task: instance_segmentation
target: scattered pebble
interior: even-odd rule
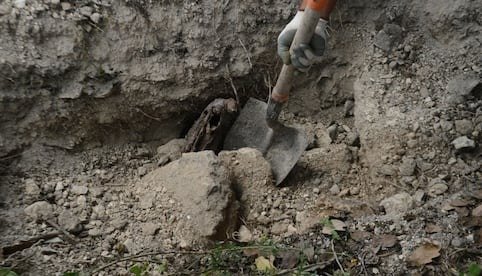
[[[462,136],[452,141],[452,144],[455,148],[457,150],[471,149],[475,148],[475,142],[471,139],[470,139],[466,136]]]

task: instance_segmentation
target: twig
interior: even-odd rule
[[[103,31],[98,25],[91,22],[88,22],[89,24],[90,25],[97,29],[99,31],[103,33],[104,33],[104,29]]]
[[[337,256],[336,252],[334,248],[334,243],[332,238],[331,243],[331,248],[335,259],[339,267],[343,274],[345,273],[345,272]]]
[[[62,233],[58,232],[53,232],[34,237],[29,239],[25,241],[20,241],[19,243],[1,248],[1,250],[4,256],[7,256],[31,247],[38,243],[39,241],[51,239],[55,237],[57,237]]]
[[[139,258],[152,256],[157,255],[169,255],[173,254],[190,255],[200,255],[212,253],[213,251],[218,250],[224,252],[239,251],[247,249],[265,249],[269,248],[270,249],[275,246],[247,246],[245,247],[226,248],[220,249],[215,249],[208,251],[163,251],[151,252],[135,255],[124,257],[106,264],[94,270],[92,273],[94,275],[103,270],[118,263],[126,261],[131,261]],[[300,250],[295,248],[282,248],[285,250]]]
[[[21,152],[21,153],[16,154],[8,156],[7,156],[0,158],[0,161],[4,161],[15,158],[20,156],[25,152]]]
[[[248,62],[250,66],[250,68],[253,68],[253,64],[252,64],[250,56],[247,50],[247,49],[244,44],[239,37],[238,40],[239,41],[247,56]]]
[[[1,77],[13,83],[15,83],[15,81],[11,78],[4,76],[6,75],[0,74]]]
[[[163,121],[159,118],[154,117],[146,113],[139,108],[135,108],[136,110],[137,111],[141,113],[148,118],[149,118],[156,121],[161,122]]]
[[[24,262],[28,259],[32,257],[35,253],[35,251],[30,254],[29,254],[23,258],[18,261],[16,261],[14,265],[13,265],[8,269],[13,269],[19,265],[20,264]],[[39,240],[30,247],[31,248],[37,246],[39,244],[44,240],[42,239]]]
[[[61,228],[60,226],[53,222],[49,220],[44,220],[47,224],[53,227],[57,230],[61,232],[63,236],[65,236],[67,239],[71,244],[75,244],[77,241],[75,237],[67,231]]]
[[[365,261],[364,261],[366,253],[362,253],[362,255],[360,259],[359,257],[360,262],[361,262],[364,274],[364,275],[368,276],[367,271],[365,264]]]
[[[240,104],[239,98],[236,87],[235,86],[232,78],[231,75],[228,64],[227,66],[226,64],[227,75],[228,73],[227,77],[230,82],[230,84],[233,90],[233,92],[235,96],[236,102],[239,108]]]
[[[330,258],[332,259],[326,261],[313,264],[309,265],[303,267],[303,271],[307,272],[311,272],[316,270],[325,268],[333,262],[334,258]],[[293,272],[298,269],[296,266],[295,268],[282,270],[276,273],[275,275],[285,275],[291,273],[289,272]]]
[[[159,251],[157,252],[153,252],[140,254],[126,257],[113,261],[102,266],[94,270],[92,273],[94,275],[103,270],[111,266],[121,262],[134,260],[139,258],[152,256],[156,255],[160,255],[181,254],[206,254],[206,252],[204,251]]]

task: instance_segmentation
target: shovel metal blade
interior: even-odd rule
[[[240,113],[238,117],[225,138],[224,147],[225,150],[234,150],[246,147],[258,149],[264,156],[271,166],[273,175],[278,186],[282,182],[293,168],[301,156],[308,146],[308,141],[305,134],[301,131],[295,128],[282,125],[281,123],[272,129],[267,126],[266,119],[266,112],[267,104],[254,98],[250,98]]]

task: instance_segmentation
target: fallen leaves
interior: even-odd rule
[[[274,257],[271,256],[269,260],[262,256],[261,256],[257,258],[256,257],[255,263],[257,270],[261,272],[274,272],[275,270],[275,266],[273,265]]]
[[[374,239],[374,243],[380,245],[382,249],[383,248],[390,248],[394,246],[398,243],[398,240],[396,236],[394,235],[384,234],[386,235],[381,235],[375,238]]]
[[[335,219],[328,219],[330,220],[325,220],[322,222],[324,225],[323,230],[322,228],[322,233],[326,235],[333,235],[334,233],[334,231],[345,231],[346,225],[343,221]]]
[[[408,257],[408,261],[411,265],[416,266],[422,266],[430,263],[434,260],[432,259],[439,257],[441,248],[439,244],[428,242],[419,247]]]
[[[354,240],[355,241],[363,241],[368,239],[372,236],[371,235],[369,232],[360,230],[354,230],[350,232],[350,238]]]
[[[431,234],[436,233],[438,233],[442,231],[442,228],[439,226],[438,225],[429,223],[429,224],[426,225],[425,230],[426,232]]]

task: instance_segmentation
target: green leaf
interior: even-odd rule
[[[163,273],[167,272],[168,270],[168,263],[165,259],[164,261],[163,259],[162,264],[159,265],[157,269],[158,272],[162,274]]]
[[[468,276],[480,276],[482,274],[482,270],[480,266],[478,264],[474,263],[473,263],[469,266],[468,271],[466,274]]]
[[[81,275],[80,273],[75,271],[76,272],[65,272],[64,271],[63,276],[81,276]]]
[[[144,270],[140,266],[136,265],[135,265],[131,267],[129,271],[135,275],[136,276],[141,276]]]
[[[4,268],[0,268],[0,276],[17,276],[19,275],[14,272],[8,269]]]

